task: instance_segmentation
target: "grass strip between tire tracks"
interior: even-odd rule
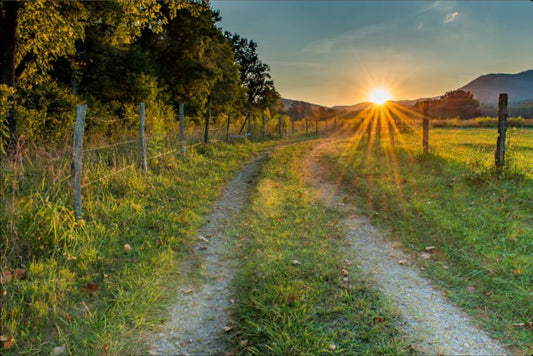
[[[406,346],[399,338],[393,326],[397,316],[388,308],[387,304],[363,277],[350,257],[348,245],[344,240],[338,210],[326,207],[315,198],[313,188],[306,184],[302,174],[304,156],[312,148],[313,142],[287,147],[275,152],[263,166],[256,189],[238,227],[230,233],[235,235],[236,250],[241,254],[241,266],[237,273],[236,292],[238,300],[234,309],[234,320],[238,326],[236,334],[233,338],[236,352],[244,354],[314,354],[337,353],[364,354],[401,354]]]

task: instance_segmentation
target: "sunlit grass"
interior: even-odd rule
[[[533,335],[529,328],[516,326],[530,321],[533,310],[533,226],[531,222],[533,207],[531,200],[533,193],[533,131],[525,129],[509,129],[506,166],[501,173],[494,169],[494,153],[497,133],[495,129],[431,129],[429,154],[422,151],[421,130],[416,128],[400,134],[392,150],[385,134],[380,140],[351,138],[334,144],[328,154],[333,179],[340,179],[351,190],[363,209],[378,225],[389,230],[392,238],[400,240],[418,256],[428,246],[435,246],[436,251],[431,260],[420,259],[419,263],[426,269],[429,276],[448,291],[449,298],[472,314],[477,321],[501,340],[526,354],[532,353]]]

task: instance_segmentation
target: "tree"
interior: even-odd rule
[[[233,51],[236,63],[240,66],[241,81],[247,89],[248,103],[252,104],[256,104],[263,109],[276,104],[280,97],[275,88],[269,72],[270,68],[259,59],[257,52],[257,43],[251,40],[244,38],[237,34],[232,34],[229,32],[225,32],[226,38],[230,41]]]
[[[430,105],[431,117],[451,118],[458,117],[462,119],[466,119],[480,116],[479,101],[474,98],[471,92],[460,90],[453,91],[450,91],[441,96],[439,100],[430,101]],[[415,107],[421,110],[422,105],[420,102],[415,104]]]

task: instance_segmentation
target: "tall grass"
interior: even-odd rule
[[[8,341],[1,354],[50,354],[54,348],[64,345],[69,354],[133,354],[140,349],[138,333],[159,321],[161,316],[157,311],[172,289],[173,278],[179,270],[180,260],[185,257],[196,231],[203,223],[212,201],[216,199],[225,182],[252,156],[275,141],[252,143],[246,140],[231,145],[215,142],[208,146],[200,146],[188,149],[185,160],[181,160],[177,151],[149,161],[149,172],[143,175],[136,165],[136,143],[121,145],[104,150],[90,151],[85,154],[83,198],[84,220],[75,221],[73,214],[70,181],[70,161],[68,150],[63,154],[54,151],[33,153],[12,162],[3,162],[0,198],[1,271],[24,269],[23,278],[2,284],[0,320],[0,335]],[[164,139],[151,146],[149,154],[156,155],[177,146],[175,142]],[[131,163],[135,166],[114,174]]]

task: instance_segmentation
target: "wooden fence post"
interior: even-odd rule
[[[251,117],[251,113],[249,113],[248,116],[248,135],[250,138],[251,139],[252,132]]]
[[[207,109],[206,115],[205,128],[204,139],[204,143],[207,144],[209,143],[209,129],[210,127],[211,111],[209,106]]]
[[[495,155],[495,164],[498,169],[503,168],[504,164],[506,134],[507,126],[507,120],[508,112],[507,114],[508,93],[499,93],[498,110],[498,132],[497,145]]]
[[[262,138],[265,139],[266,132],[265,123],[265,118],[263,114],[262,117]]]
[[[422,120],[423,136],[423,152],[427,153],[429,148],[429,101],[424,101],[423,104],[423,116]]]
[[[180,151],[182,160],[184,160],[185,156],[185,151],[184,124],[184,105],[183,103],[179,103],[179,117],[180,137]]]
[[[230,134],[230,126],[231,114],[232,113],[228,114],[227,120],[226,137],[226,144],[230,143],[229,142]]]
[[[147,171],[147,146],[145,134],[145,103],[141,102],[139,105],[140,127],[140,134],[141,156],[141,162],[142,170],[145,174]]]
[[[319,119],[315,119],[315,127],[317,137],[319,135],[318,120]]]
[[[73,187],[74,209],[74,213],[75,219],[82,219],[83,214],[82,209],[81,181],[82,179],[82,148],[86,110],[86,105],[76,105],[76,119],[73,137],[73,156],[72,169]]]
[[[395,144],[394,137],[394,126],[392,122],[390,120],[389,122],[389,133],[390,147],[393,148],[394,148]]]
[[[294,119],[291,119],[292,125],[292,136],[294,136],[295,132],[295,123]]]
[[[279,115],[278,119],[278,123],[279,135],[281,139],[283,137],[282,128],[282,120],[281,115]]]

